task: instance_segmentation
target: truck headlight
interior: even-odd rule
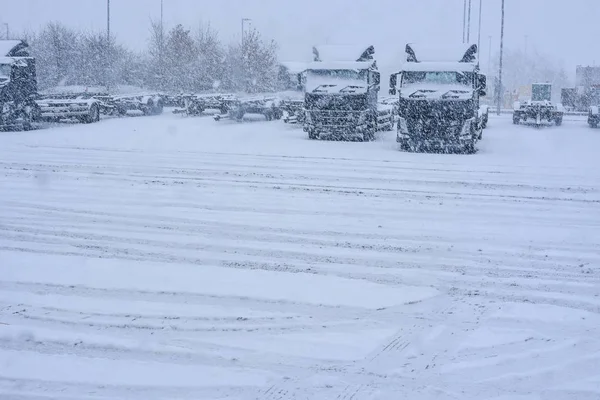
[[[409,133],[406,119],[403,117],[399,117],[398,120],[397,130],[402,133],[404,134],[408,134]]]
[[[460,132],[460,136],[469,136],[471,135],[471,131],[472,125],[474,122],[473,118],[466,120]]]
[[[312,124],[313,120],[312,122],[312,117],[310,112],[309,111],[305,111],[305,118],[308,123]]]

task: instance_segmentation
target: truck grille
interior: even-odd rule
[[[366,112],[362,111],[321,111],[323,110],[315,111],[309,110],[308,113],[310,123],[316,126],[322,126],[334,129],[341,129],[356,128],[360,121],[360,116]]]

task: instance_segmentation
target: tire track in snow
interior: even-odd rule
[[[200,293],[149,291],[48,284],[40,275],[35,282],[0,279],[0,291],[17,299],[21,294],[62,295],[76,304],[105,298],[127,302],[144,301],[170,307],[217,304],[227,307],[294,314],[294,319],[249,317],[245,320],[189,318],[170,319],[177,329],[143,329],[126,324],[127,314],[27,304],[28,311],[10,317],[10,325],[33,331],[42,327],[102,336],[109,344],[112,339],[148,340],[148,344],[174,343],[182,353],[163,348],[163,353],[119,347],[106,348],[88,341],[76,346],[51,339],[34,344],[27,342],[0,342],[7,349],[53,354],[70,353],[75,358],[150,361],[154,358],[164,363],[238,365],[281,374],[265,387],[226,388],[134,387],[0,378],[0,392],[42,394],[58,397],[197,398],[326,398],[365,399],[388,394],[434,394],[444,400],[456,393],[477,399],[499,394],[535,393],[553,372],[558,383],[574,379],[569,369],[594,371],[597,363],[597,331],[579,324],[541,323],[523,317],[520,322],[483,318],[480,313],[509,302],[559,306],[576,313],[583,309],[598,314],[597,301],[600,217],[596,212],[600,190],[595,177],[574,166],[548,167],[491,154],[460,158],[373,151],[382,143],[366,144],[364,154],[342,144],[331,146],[331,156],[318,156],[311,150],[331,144],[294,142],[307,155],[253,154],[255,146],[186,151],[127,149],[106,140],[103,134],[86,143],[72,135],[75,145],[29,146],[27,136],[8,146],[1,146],[0,189],[11,188],[0,200],[0,257],[19,261],[19,252],[87,258],[100,257],[127,261],[132,264],[162,261],[176,272],[177,265],[213,265],[235,269],[255,269],[368,281],[402,289],[404,285],[433,286],[443,292],[438,299],[372,311],[345,306],[335,307],[234,296],[210,296]],[[333,332],[391,329],[397,332],[387,340],[371,339],[372,354],[352,361],[322,360],[307,352],[306,357],[290,356],[276,349],[255,348],[244,342],[267,334],[261,328],[281,329],[278,335],[291,337],[288,347],[307,345]],[[547,347],[541,339],[481,348],[460,348],[478,330],[505,325],[520,330],[542,327],[556,348]],[[481,382],[440,379],[440,370],[459,378],[499,350],[507,357],[497,365],[483,364],[476,376]],[[158,327],[162,323],[160,314],[130,314],[141,326]],[[217,333],[230,339],[210,344],[216,333],[185,328],[245,328],[256,330]],[[522,364],[528,351],[539,355],[550,368],[545,372],[534,362]],[[573,352],[556,332],[572,335],[580,348]],[[520,373],[532,380],[504,374],[513,363],[521,363]],[[236,135],[234,126],[222,126],[224,135]],[[289,146],[292,130],[289,137],[268,136]],[[165,123],[159,118],[137,124]],[[315,378],[318,373],[328,376],[324,382]],[[558,358],[565,359],[563,365],[551,365]],[[114,128],[127,121],[112,121]]]

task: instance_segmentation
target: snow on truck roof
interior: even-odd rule
[[[13,50],[17,46],[21,45],[22,41],[20,40],[0,40],[0,57],[9,56],[9,55]]]
[[[316,61],[311,63],[307,65],[307,70],[361,70],[370,69],[374,65],[373,61],[330,61],[324,62],[320,61]]]
[[[419,62],[439,62],[443,61],[452,62],[459,62],[465,54],[474,44],[453,44],[442,46],[425,45],[416,43],[409,43],[408,45],[414,52],[416,57]],[[474,52],[475,60],[477,63],[478,52]]]
[[[473,72],[477,67],[476,63],[453,62],[405,62],[402,67],[402,71],[411,72],[448,72],[452,71],[461,72]]]
[[[0,40],[0,57],[12,57],[19,58],[30,57],[28,50],[28,45],[25,41],[19,40]]]
[[[307,66],[307,63],[305,62],[283,61],[285,62],[280,62],[281,65],[287,69],[289,73],[296,74],[301,73],[306,70]]]
[[[373,46],[367,45],[320,45],[318,46],[314,46],[313,51],[313,56],[318,58],[318,60],[322,62],[335,61],[355,61],[360,59],[363,54],[369,50],[372,50],[371,57],[374,52]]]

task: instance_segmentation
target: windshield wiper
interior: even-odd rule
[[[339,92],[342,92],[349,91],[349,89],[355,89],[352,91],[356,91],[356,89],[360,89],[365,87],[363,86],[353,85],[349,85],[339,90]]]
[[[459,98],[461,94],[467,94],[470,92],[466,90],[458,90],[454,89],[448,91],[441,96],[442,99],[451,98],[455,98],[455,99]]]
[[[426,97],[427,92],[428,93],[432,93],[436,92],[435,90],[421,89],[422,90],[418,90],[409,95],[409,97],[414,98],[420,97],[421,98]]]
[[[328,88],[337,86],[338,85],[330,84],[322,84],[313,89],[312,92],[325,92],[322,90],[319,89],[321,88]]]

